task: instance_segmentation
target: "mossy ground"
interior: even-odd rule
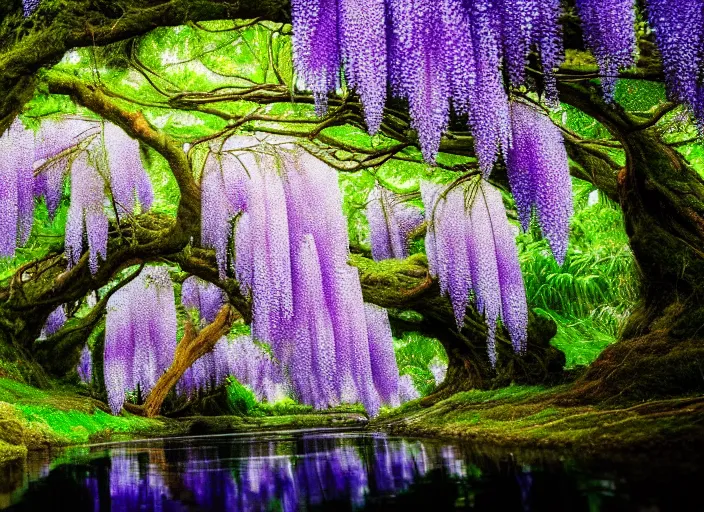
[[[513,447],[538,448],[542,447],[572,450],[603,456],[613,451],[639,450],[689,444],[704,446],[704,396],[697,396],[658,400],[615,407],[570,403],[567,385],[548,389],[539,387],[512,386],[494,391],[471,391],[457,394],[429,407],[423,407],[418,400],[381,416],[372,422],[373,427],[382,428],[396,434],[461,438],[492,444]]]
[[[422,406],[423,400],[411,402],[397,409],[386,410],[370,424],[372,428],[383,429],[395,434],[442,438],[461,438],[488,444],[520,448],[553,448],[605,456],[615,451],[658,449],[675,445],[704,446],[704,395],[658,400],[615,407],[579,404],[570,399],[569,386],[546,388],[534,386],[511,386],[493,391],[471,391],[457,394],[428,407]],[[78,394],[74,388],[46,391],[0,377],[0,463],[24,457],[28,449],[159,436],[305,428],[364,426],[365,417],[354,409],[317,413],[305,407],[289,405],[277,408],[273,407],[255,416],[229,416],[146,419],[126,413],[120,416],[111,415],[103,403]]]
[[[119,416],[112,416],[103,403],[78,394],[76,389],[70,388],[45,391],[8,379],[0,378],[0,463],[23,457],[29,449],[38,449],[47,447],[161,436],[280,429],[311,428],[346,426],[358,426],[366,422],[366,417],[352,410],[338,410],[322,413],[314,413],[311,409],[286,405],[279,407],[270,407],[266,412],[256,416],[191,417],[175,419],[160,418],[148,419],[126,413]]]

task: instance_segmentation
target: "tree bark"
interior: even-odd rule
[[[631,248],[641,273],[642,293],[641,301],[628,320],[618,343],[606,349],[580,381],[573,394],[593,400],[620,399],[650,399],[654,397],[704,391],[704,180],[675,149],[664,143],[654,127],[635,121],[619,108],[605,106],[594,92],[569,88],[565,97],[576,106],[602,122],[622,144],[628,161],[618,178],[618,198],[623,211]]]
[[[192,324],[187,324],[183,338],[177,346],[173,363],[159,379],[154,387],[146,398],[143,406],[136,406],[129,404],[124,405],[127,411],[152,418],[159,415],[164,401],[188,368],[204,355],[213,350],[216,343],[229,332],[236,317],[236,311],[229,305],[224,305],[214,321],[197,334]]]

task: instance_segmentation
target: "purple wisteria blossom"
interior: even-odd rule
[[[565,260],[569,239],[569,223],[573,212],[571,180],[568,159],[561,131],[550,118],[535,107],[519,102],[513,102],[511,108],[513,143],[507,159],[508,175],[512,193],[515,198],[520,220],[524,230],[528,229],[534,209],[543,233],[549,243],[557,262],[561,265]]]
[[[366,215],[369,223],[372,254],[373,258],[377,261],[394,258],[399,259],[404,259],[409,256],[409,235],[422,224],[424,219],[419,208],[406,202],[399,196],[380,186],[376,186],[371,192],[367,202]]]
[[[601,71],[601,82],[606,101],[613,101],[617,76],[620,70],[630,67],[635,63],[636,42],[635,25],[635,9],[634,0],[576,0],[577,9],[582,21],[585,44],[593,52]]]
[[[115,292],[108,301],[107,308],[104,360],[105,385],[108,393],[108,402],[114,414],[119,414],[124,403],[126,391],[138,389],[144,395],[148,394],[160,376],[173,362],[176,346],[177,325],[173,285],[167,269],[163,267],[147,267],[132,281]]]
[[[85,384],[89,384],[92,382],[93,374],[93,367],[92,354],[87,344],[83,348],[81,352],[80,359],[77,368],[77,372],[81,381]]]
[[[218,313],[227,300],[225,292],[215,284],[204,281],[192,275],[182,283],[181,296],[181,302],[184,307],[198,310],[202,327],[214,321]]]
[[[514,238],[506,214],[501,193],[482,179],[474,179],[468,183],[456,186],[440,194],[437,185],[426,185],[421,188],[426,209],[426,215],[432,225],[432,236],[426,240],[426,251],[434,257],[429,258],[431,274],[438,278],[442,292],[448,295],[452,304],[458,328],[462,328],[468,303],[473,297],[478,313],[484,316],[488,331],[487,342],[490,361],[496,363],[495,337],[497,321],[501,318],[509,332],[516,352],[524,352],[527,335],[527,307],[524,287]]]

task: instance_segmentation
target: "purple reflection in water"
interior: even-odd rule
[[[377,436],[364,436],[364,442],[346,440],[344,436],[303,436],[294,439],[276,440],[235,440],[229,444],[219,443],[215,446],[169,446],[168,440],[159,448],[117,448],[110,451],[108,471],[85,477],[83,485],[94,498],[94,511],[109,510],[113,512],[137,510],[160,511],[184,510],[221,511],[309,510],[328,504],[340,505],[340,510],[362,509],[369,496],[393,495],[405,490],[432,467],[447,468],[446,455],[433,447],[431,455],[421,442],[388,439]],[[101,474],[107,476],[108,482],[98,480]],[[109,491],[109,501],[105,493],[106,487]]]

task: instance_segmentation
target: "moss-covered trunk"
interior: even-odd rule
[[[628,165],[619,175],[619,195],[632,250],[642,274],[642,300],[630,318],[623,332],[621,341],[605,350],[584,377],[580,391],[593,398],[616,397],[642,399],[704,390],[704,180],[675,150],[662,142],[656,133],[647,130],[622,133],[622,141],[627,154]]]

